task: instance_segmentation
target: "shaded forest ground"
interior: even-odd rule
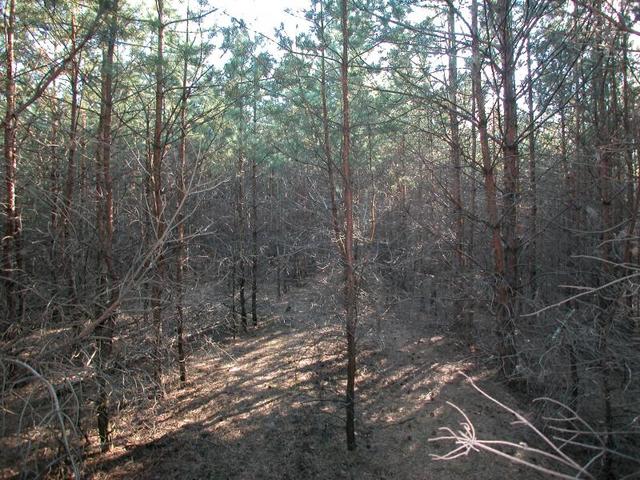
[[[141,408],[124,409],[116,420],[113,449],[109,454],[90,453],[86,467],[91,479],[141,478],[194,479],[371,479],[542,478],[539,474],[480,453],[451,462],[433,461],[429,454],[445,454],[451,446],[427,441],[443,426],[457,427],[461,417],[445,402],[453,402],[469,414],[482,438],[526,440],[526,431],[510,424],[514,419],[472,389],[458,372],[463,371],[473,376],[482,387],[510,405],[518,404],[501,386],[491,380],[491,372],[480,366],[470,352],[450,338],[446,326],[432,316],[411,311],[402,302],[390,309],[360,311],[357,422],[358,448],[353,454],[346,451],[343,425],[344,337],[340,319],[325,312],[338,311],[328,282],[317,279],[311,284],[290,290],[279,302],[272,298],[270,315],[258,327],[234,340],[198,339],[201,344],[189,359],[189,378],[185,389],[170,388],[163,400],[150,400]]]

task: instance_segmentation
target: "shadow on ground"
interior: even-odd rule
[[[358,393],[358,450],[346,452],[343,425],[344,362],[342,328],[338,321],[331,321],[331,313],[310,315],[307,306],[315,301],[304,288],[292,291],[275,320],[225,346],[224,353],[214,356],[203,355],[190,359],[190,380],[184,389],[171,391],[166,398],[146,411],[125,412],[120,419],[112,453],[94,455],[87,463],[90,478],[185,479],[463,479],[541,478],[533,473],[479,454],[453,462],[435,462],[429,454],[444,454],[450,446],[427,442],[444,426],[456,427],[460,416],[446,404],[447,400],[460,406],[483,428],[478,428],[486,438],[514,437],[511,419],[470,388],[458,372],[478,373],[463,351],[447,338],[442,328],[415,318],[409,323],[387,317],[376,333],[360,337]]]

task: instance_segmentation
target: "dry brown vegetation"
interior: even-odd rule
[[[301,25],[269,33],[221,8],[216,0],[5,0],[2,5],[0,124],[4,161],[0,245],[0,477],[14,478],[532,478],[541,472],[561,478],[610,480],[638,477],[640,466],[640,94],[640,9],[634,0],[321,0],[303,1],[294,17]]]
[[[86,434],[84,474],[89,478],[194,478],[264,479],[305,478],[331,479],[338,478],[386,479],[397,478],[538,478],[537,474],[486,455],[475,455],[456,463],[432,461],[430,454],[443,454],[448,446],[429,442],[440,427],[456,424],[458,413],[446,405],[447,400],[465,408],[485,437],[527,439],[525,430],[512,426],[510,417],[473,390],[458,372],[466,372],[516,406],[517,402],[489,377],[493,373],[477,363],[478,358],[450,337],[446,325],[428,313],[420,313],[407,301],[390,306],[382,315],[366,310],[361,312],[357,423],[359,448],[352,454],[344,448],[343,413],[344,368],[342,324],[330,307],[334,300],[330,284],[317,280],[302,288],[295,288],[279,302],[273,303],[270,318],[258,329],[234,340],[213,330],[192,339],[189,366],[190,377],[184,389],[168,382],[166,397],[130,398],[114,420],[114,449],[103,455],[89,417],[83,425]],[[7,440],[3,440],[3,478],[19,477],[19,465],[11,465]],[[37,456],[48,454],[39,449]]]

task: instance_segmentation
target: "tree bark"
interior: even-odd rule
[[[188,61],[186,54],[183,63],[182,90],[180,102],[179,122],[180,128],[180,136],[178,154],[178,172],[176,176],[176,188],[177,192],[176,201],[177,242],[176,263],[176,279],[177,299],[176,303],[177,317],[177,356],[181,386],[184,386],[187,377],[184,344],[184,270],[186,261],[185,218],[183,211],[186,197],[185,173],[186,169],[187,125],[186,113],[189,95],[189,90],[187,86]],[[189,44],[189,24],[187,20],[186,29],[186,44]]]
[[[600,254],[603,261],[599,284],[604,285],[610,281],[614,272],[610,263],[614,260],[612,256],[613,225],[612,216],[612,199],[611,135],[607,105],[607,91],[612,89],[607,83],[607,63],[610,52],[605,51],[605,35],[603,21],[598,17],[596,24],[596,44],[593,73],[593,90],[592,95],[594,100],[593,121],[596,133],[596,156],[601,214]],[[611,395],[611,354],[609,350],[609,331],[615,305],[612,305],[611,292],[604,292],[599,299],[599,306],[602,311],[598,317],[597,327],[598,331],[598,350],[601,381],[601,394],[603,401],[603,417],[605,445],[609,449],[614,449],[612,432],[614,428]],[[604,451],[601,477],[608,479],[613,478],[612,470],[613,466],[611,453]],[[596,2],[596,8],[601,8],[601,2]],[[617,94],[613,90],[612,95]]]
[[[458,330],[467,343],[470,343],[471,331],[469,319],[465,314],[465,306],[462,277],[464,269],[464,224],[462,204],[461,155],[461,149],[457,108],[458,86],[457,57],[457,49],[455,25],[455,7],[450,3],[448,10],[448,23],[449,45],[448,58],[449,82],[448,86],[449,106],[450,152],[453,172],[452,196],[454,225],[454,245],[455,267],[454,279],[455,285],[455,294],[453,318],[454,327]]]
[[[60,116],[61,112],[52,103],[51,108],[52,119],[51,120],[51,136],[49,142],[48,162],[50,169],[50,181],[49,194],[51,206],[49,231],[51,232],[49,255],[52,273],[52,284],[58,286],[59,284],[58,272],[60,268],[65,266],[60,261],[60,256],[61,252],[58,233],[59,234],[61,225],[60,218],[60,168],[57,145],[58,143],[58,132],[60,124]],[[59,313],[56,309],[53,313],[54,318]]]
[[[236,205],[236,215],[237,221],[235,234],[237,234],[237,274],[239,297],[240,316],[242,328],[244,332],[248,332],[245,290],[246,279],[245,265],[246,267],[245,250],[245,229],[246,223],[244,203],[245,199],[244,183],[245,177],[245,162],[243,145],[244,129],[241,120],[236,171],[237,192]],[[240,111],[242,115],[244,105],[240,101]]]
[[[164,154],[164,146],[162,138],[164,127],[163,113],[164,101],[164,0],[156,0],[158,25],[157,30],[157,53],[155,77],[155,99],[153,144],[151,172],[151,184],[153,200],[152,208],[155,226],[155,239],[157,251],[155,257],[155,277],[152,284],[151,293],[151,305],[153,322],[155,329],[155,367],[154,376],[158,385],[162,391],[162,342],[163,338],[162,311],[162,297],[164,274],[164,238],[166,226],[164,219],[164,207],[162,185],[162,165]]]
[[[463,267],[463,218],[461,184],[461,150],[457,109],[458,84],[457,63],[457,51],[455,27],[455,7],[450,3],[448,11],[449,47],[449,83],[448,87],[449,91],[449,113],[450,143],[450,152],[453,171],[453,192],[452,192],[454,212],[454,250],[458,274],[460,273]]]
[[[99,262],[104,270],[99,274],[98,285],[99,290],[97,315],[101,315],[106,305],[116,302],[118,295],[112,255],[113,233],[113,191],[110,167],[111,157],[114,65],[117,28],[117,16],[118,6],[117,1],[113,4],[108,26],[107,37],[103,52],[102,68],[101,103],[98,131],[98,145],[96,151],[96,189],[97,223],[100,246],[99,251]],[[108,364],[111,356],[113,333],[116,315],[113,311],[96,326],[98,385],[97,418],[98,430],[102,452],[111,448],[111,438],[108,396]]]
[[[631,217],[627,232],[627,239],[625,243],[624,256],[624,262],[628,264],[634,259],[638,260],[638,254],[633,255],[633,249],[637,248],[637,244],[634,240],[640,206],[640,174],[636,182],[634,193],[634,178],[636,175],[633,159],[633,149],[634,139],[632,125],[632,97],[631,88],[629,82],[629,34],[625,33],[623,39],[623,88],[622,92],[623,98],[623,118],[624,144],[624,155],[627,172],[628,198],[628,207]],[[628,306],[632,308],[633,295],[628,295]]]
[[[321,72],[320,83],[323,135],[323,148],[328,176],[328,184],[330,203],[332,228],[333,228],[334,239],[340,250],[343,250],[341,230],[338,215],[338,208],[337,206],[333,157],[331,148],[329,119],[327,101],[326,62],[326,45],[324,15],[324,2],[320,1],[320,26],[319,31]]]
[[[346,437],[348,450],[356,449],[355,428],[355,398],[357,299],[353,244],[353,197],[350,164],[350,126],[348,60],[349,37],[347,0],[341,0],[341,9],[342,52],[341,67],[342,115],[342,169],[344,196],[344,251],[343,258],[345,282],[344,291],[345,319],[347,346],[347,385],[345,402],[346,410]]]
[[[15,23],[15,0],[9,0],[5,32],[6,52],[5,79],[5,106],[4,130],[5,190],[6,197],[5,202],[5,231],[2,243],[3,249],[3,272],[7,310],[3,326],[0,331],[5,331],[9,326],[17,321],[17,308],[19,301],[16,301],[16,297],[21,295],[17,288],[16,279],[16,273],[19,254],[16,247],[20,233],[19,224],[19,219],[16,202],[17,147],[16,142],[17,116],[15,111],[16,105],[16,95],[14,47]]]
[[[257,152],[255,147],[252,153],[251,169],[252,211],[252,221],[251,225],[252,231],[252,257],[251,276],[252,274],[251,306],[252,322],[254,326],[258,326],[257,305],[257,287],[258,265],[258,218],[257,214],[258,210],[257,205]],[[254,140],[257,140],[257,114],[258,80],[258,66],[256,62],[254,66],[254,87],[253,110],[253,130]]]
[[[75,297],[74,280],[75,274],[73,256],[68,255],[67,248],[67,243],[71,218],[71,214],[76,176],[76,159],[78,144],[79,96],[79,85],[80,59],[78,53],[71,61],[71,70],[70,74],[71,90],[71,104],[69,134],[69,144],[67,154],[67,167],[64,191],[62,218],[61,244],[63,268],[67,291],[70,297]],[[76,51],[76,30],[75,15],[72,11],[71,20],[71,41],[72,49]]]
[[[500,352],[503,373],[508,379],[514,375],[517,362],[517,351],[515,343],[515,332],[518,319],[518,295],[520,288],[519,282],[518,259],[520,244],[517,229],[517,215],[519,191],[519,164],[516,90],[515,83],[515,70],[514,45],[512,30],[511,0],[499,0],[497,7],[498,36],[501,56],[501,76],[503,92],[503,129],[502,150],[504,167],[503,212],[503,232],[505,244],[505,278],[508,286],[507,305],[508,311],[499,326],[500,342]]]
[[[537,213],[538,209],[537,196],[537,177],[536,138],[534,124],[535,115],[533,93],[532,65],[530,40],[527,40],[526,54],[527,56],[527,97],[529,126],[528,139],[529,167],[529,174],[531,202],[529,224],[529,233],[530,237],[529,242],[529,288],[535,297],[537,289],[537,253],[538,249],[537,228]]]
[[[497,305],[496,314],[496,321],[499,328],[505,321],[509,314],[508,305],[508,288],[504,276],[505,264],[504,251],[501,236],[497,202],[497,188],[495,174],[495,166],[491,156],[489,141],[488,124],[482,82],[480,43],[478,24],[478,0],[473,0],[471,5],[472,25],[472,87],[476,105],[478,131],[480,143],[480,151],[482,159],[483,173],[488,219],[491,230],[491,247],[493,254],[495,282],[495,296]]]

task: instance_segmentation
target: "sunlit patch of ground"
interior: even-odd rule
[[[346,452],[343,427],[344,357],[343,328],[333,309],[334,300],[327,297],[328,284],[319,284],[293,290],[276,305],[272,319],[244,336],[189,359],[189,380],[182,390],[173,384],[165,398],[143,411],[125,410],[117,420],[114,449],[106,454],[94,454],[88,463],[91,478],[182,479],[485,479],[538,478],[535,474],[482,455],[447,463],[431,461],[429,453],[444,454],[446,446],[427,442],[442,426],[458,426],[458,414],[444,403],[450,401],[466,410],[486,438],[514,437],[509,418],[468,386],[459,372],[478,373],[475,360],[453,343],[442,328],[421,320],[419,316],[395,318],[392,311],[376,326],[374,320],[363,318],[360,326],[357,394],[358,450]]]

